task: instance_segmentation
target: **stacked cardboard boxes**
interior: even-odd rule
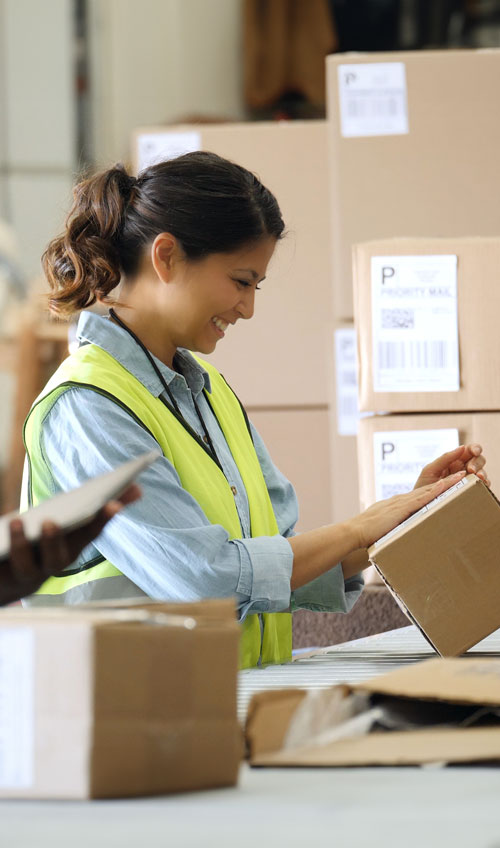
[[[296,485],[301,505],[300,530],[333,520],[342,520],[359,510],[359,498],[356,448],[357,412],[353,382],[354,318],[351,252],[354,244],[368,239],[410,235],[423,237],[494,236],[500,215],[500,190],[495,190],[496,159],[500,138],[500,119],[494,107],[500,64],[500,50],[471,51],[421,51],[393,54],[336,54],[327,58],[328,121],[157,126],[138,129],[133,137],[133,159],[137,171],[152,162],[195,149],[211,150],[249,167],[276,193],[289,231],[272,262],[250,326],[241,322],[216,350],[213,360],[242,398],[278,465]],[[391,407],[368,406],[370,412]]]
[[[494,492],[500,490],[500,455],[498,451],[498,435],[500,424],[500,351],[495,327],[500,310],[500,289],[498,285],[498,269],[500,261],[500,238],[471,238],[449,239],[398,239],[369,242],[356,246],[354,253],[355,304],[359,333],[359,392],[361,409],[389,413],[366,418],[361,422],[359,440],[360,486],[361,502],[365,507],[375,500],[411,489],[421,467],[437,455],[462,443],[479,442],[484,448]]]
[[[496,184],[498,145],[500,141],[500,115],[493,108],[500,75],[500,50],[453,51],[445,50],[392,53],[337,54],[327,57],[328,121],[328,151],[330,178],[332,271],[335,322],[353,321],[352,247],[365,240],[398,237],[496,236],[500,210],[500,185]],[[381,410],[453,410],[493,408],[483,396],[484,406],[471,398],[471,407],[462,405],[463,390],[449,395],[443,406],[437,395],[421,397],[422,405],[414,407],[412,394],[373,397],[367,386],[367,363],[371,355],[362,323],[364,305],[358,302],[356,316],[359,331],[362,361],[361,409],[370,412]],[[346,450],[350,450],[354,437],[345,436],[332,442],[333,468],[341,467]],[[342,385],[342,363],[337,367],[340,411],[350,402],[351,390]],[[366,505],[366,462],[361,448],[361,505]],[[338,421],[344,432],[355,433],[356,423]],[[361,438],[370,424],[361,420]],[[475,385],[483,384],[486,395],[489,391],[483,376]],[[470,333],[469,323],[462,333]]]

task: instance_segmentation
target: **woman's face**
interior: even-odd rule
[[[197,261],[182,260],[175,265],[169,286],[169,331],[174,345],[207,354],[213,352],[218,341],[224,338],[226,331],[241,318],[250,319],[254,312],[255,293],[266,274],[266,269],[275,249],[276,241],[275,237],[265,237],[258,242],[229,253],[216,253]]]

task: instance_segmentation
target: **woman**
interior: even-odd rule
[[[147,168],[135,180],[120,165],[77,185],[65,232],[50,244],[43,259],[54,312],[70,313],[98,301],[114,303],[107,318],[84,312],[79,323],[80,348],[57,371],[28,417],[24,435],[30,461],[29,495],[34,503],[159,444],[164,456],[140,476],[144,497],[101,534],[98,545],[87,550],[68,574],[48,580],[31,602],[76,603],[89,599],[141,595],[178,601],[225,596],[235,597],[243,629],[241,665],[287,660],[292,647],[290,609],[349,610],[363,587],[358,571],[368,563],[363,549],[461,477],[468,470],[481,472],[484,462],[480,448],[463,447],[424,470],[422,489],[377,505],[352,520],[294,536],[297,508],[293,488],[274,466],[238,400],[217,370],[190,352],[211,353],[232,324],[252,316],[255,296],[284,227],[277,200],[250,172],[213,154],[198,152]]]

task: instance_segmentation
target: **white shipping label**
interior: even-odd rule
[[[373,386],[375,392],[419,392],[458,391],[460,387],[458,337],[457,296],[457,257],[453,255],[432,255],[428,256],[374,256],[371,262]]]
[[[459,446],[459,433],[456,427],[432,430],[382,431],[373,434],[375,489],[375,496],[377,501],[410,491],[414,486],[423,467],[444,453]]]
[[[0,633],[0,789],[24,789],[32,787],[34,780],[34,632],[28,628],[1,628]]]
[[[337,410],[337,424],[338,434],[344,436],[357,435],[358,430],[359,418],[357,368],[357,355],[356,332],[354,328],[340,328],[335,331],[336,398]]]
[[[404,63],[400,62],[344,64],[338,66],[338,79],[341,133],[343,137],[357,137],[407,134],[409,132],[407,96],[406,71]]]
[[[188,132],[173,132],[141,134],[138,138],[138,172],[149,166],[165,160],[171,159],[186,153],[200,150],[201,146],[201,135],[197,132],[190,131]]]

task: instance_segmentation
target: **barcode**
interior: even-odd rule
[[[338,381],[339,385],[347,387],[357,387],[357,374],[355,370],[340,370],[338,373]]]
[[[381,309],[381,325],[383,329],[414,329],[415,325],[415,310],[406,308],[395,308],[391,309]]]
[[[387,499],[397,495],[403,494],[411,491],[412,483],[404,483],[400,482],[398,483],[386,484],[382,484],[381,489],[381,495],[382,499]]]
[[[338,414],[342,416],[357,416],[359,411],[357,397],[355,396],[344,396],[339,398],[339,403]]]
[[[346,105],[346,111],[349,117],[354,118],[377,118],[396,117],[401,111],[401,105],[400,98],[393,96],[383,96],[375,97],[371,94],[368,98],[362,94],[357,96],[351,92]]]
[[[378,342],[378,361],[379,368],[386,369],[406,368],[411,369],[434,369],[439,368],[444,369],[451,366],[450,357],[450,346],[448,342],[436,340],[423,342],[416,341],[408,342]]]

